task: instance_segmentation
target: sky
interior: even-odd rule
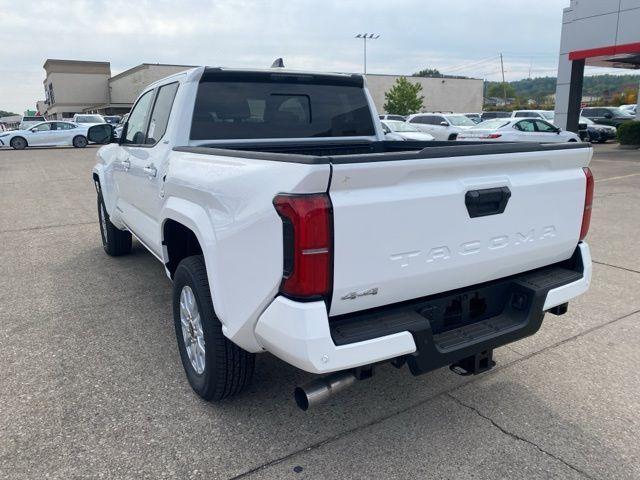
[[[0,109],[22,112],[43,98],[44,62],[47,58],[110,61],[112,75],[142,63],[160,63],[238,67],[268,67],[276,57],[283,57],[288,68],[324,71],[361,72],[363,67],[363,42],[353,37],[358,33],[377,33],[380,39],[368,42],[367,69],[369,73],[410,74],[427,67],[438,68],[441,72],[494,80],[501,78],[499,53],[503,53],[506,80],[512,80],[529,77],[555,76],[560,39],[562,10],[570,0],[386,0],[60,0],[0,0]]]

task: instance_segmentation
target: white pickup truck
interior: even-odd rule
[[[386,141],[363,76],[298,72],[281,69],[235,70],[201,67],[177,74],[150,85],[139,97],[116,144],[108,124],[90,127],[89,140],[102,143],[93,172],[104,251],[113,256],[130,253],[133,235],[163,264],[173,284],[173,313],[180,356],[191,386],[203,399],[218,400],[237,393],[249,382],[254,370],[254,354],[267,351],[303,371],[325,375],[294,391],[297,404],[305,410],[358,379],[370,377],[376,364],[407,365],[414,376],[447,365],[460,374],[476,374],[493,367],[492,350],[537,332],[546,312],[564,314],[568,301],[587,290],[591,276],[590,252],[584,239],[589,226],[593,188],[589,164],[593,152],[588,143],[565,144]]]

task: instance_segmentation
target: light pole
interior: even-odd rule
[[[372,40],[377,39],[381,36],[378,34],[371,34],[365,33],[363,34],[358,34],[354,37],[357,38],[362,38],[363,40],[364,52],[364,73],[366,76],[367,70],[367,40]]]

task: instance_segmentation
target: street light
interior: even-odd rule
[[[371,34],[365,33],[363,34],[358,34],[354,37],[357,38],[361,38],[363,39],[364,51],[364,73],[366,76],[367,70],[367,51],[366,47],[367,43],[367,40],[372,40],[377,39],[381,36],[378,34]]]

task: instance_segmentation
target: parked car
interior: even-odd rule
[[[117,115],[113,115],[109,116],[103,116],[105,122],[113,125],[117,125],[120,121],[122,117]]]
[[[619,108],[624,111],[627,112],[632,113],[630,114],[635,115],[637,111],[637,104],[628,104],[624,105],[621,105]]]
[[[96,114],[75,114],[72,120],[74,123],[81,124],[86,126],[90,126],[100,124],[108,123],[102,115]]]
[[[380,115],[377,117],[381,120],[392,120],[404,122],[407,118],[401,115],[396,115],[387,114],[383,115]]]
[[[511,116],[511,112],[501,111],[486,111],[481,113],[481,120],[484,121],[491,119],[498,118],[507,118]]]
[[[282,69],[249,71],[201,67],[170,76],[145,88],[135,103],[120,142],[100,147],[93,171],[102,244],[106,253],[113,256],[130,253],[133,235],[161,262],[173,283],[172,306],[179,354],[191,387],[206,400],[219,400],[237,393],[247,385],[254,371],[254,354],[267,351],[296,367],[315,374],[331,374],[295,390],[296,403],[304,410],[360,379],[370,378],[379,362],[407,365],[414,376],[450,364],[460,373],[477,374],[493,367],[492,350],[537,332],[546,313],[561,315],[567,311],[567,302],[587,290],[592,270],[588,245],[583,241],[589,226],[594,180],[587,166],[593,153],[588,143],[557,145],[523,144],[483,145],[437,144],[433,142],[386,142],[363,76],[291,72]],[[92,141],[113,141],[109,125],[92,126],[87,134]]]
[[[512,118],[540,118],[547,121],[552,122],[554,121],[554,110],[514,110],[511,115]]]
[[[67,145],[82,148],[86,147],[87,143],[87,126],[82,126],[71,122],[59,121],[46,121],[39,123],[28,129],[20,129],[0,134],[0,146],[10,146],[17,150],[21,150],[27,147],[34,146],[56,146]]]
[[[387,127],[389,131],[398,136],[403,140],[407,140],[430,141],[435,140],[433,136],[420,130],[415,126],[404,121],[390,120],[382,121],[383,127]]]
[[[127,121],[129,116],[129,113],[125,114],[125,116],[124,114],[118,123],[113,130],[114,135],[116,139],[120,138],[120,136],[122,133],[124,125]]]
[[[589,141],[595,143],[604,143],[608,140],[612,139],[616,139],[617,135],[617,130],[614,126],[604,125],[598,124],[589,119],[585,117],[580,117],[579,122],[581,124],[585,124],[588,135]]]
[[[473,122],[477,124],[481,122],[482,120],[482,114],[480,113],[465,113],[464,115],[471,119]]]
[[[386,140],[397,141],[403,141],[406,139],[404,138],[398,134],[394,133],[384,122],[381,122],[381,126]]]
[[[45,120],[44,116],[38,116],[23,116],[18,128],[20,130],[26,130],[41,122],[45,121]]]
[[[462,114],[425,113],[409,115],[407,122],[416,126],[421,131],[430,134],[437,140],[455,140],[459,133],[476,125],[471,119]]]
[[[459,134],[457,140],[466,141],[486,141],[509,142],[534,142],[547,143],[570,142],[580,142],[580,137],[576,134],[572,132],[563,130],[544,120],[537,118],[528,118],[524,119],[514,118],[503,118],[485,121],[470,129]]]
[[[635,119],[634,115],[629,112],[616,107],[589,107],[582,109],[581,116],[589,119],[598,124],[609,125],[616,127],[620,126],[621,124]]]

